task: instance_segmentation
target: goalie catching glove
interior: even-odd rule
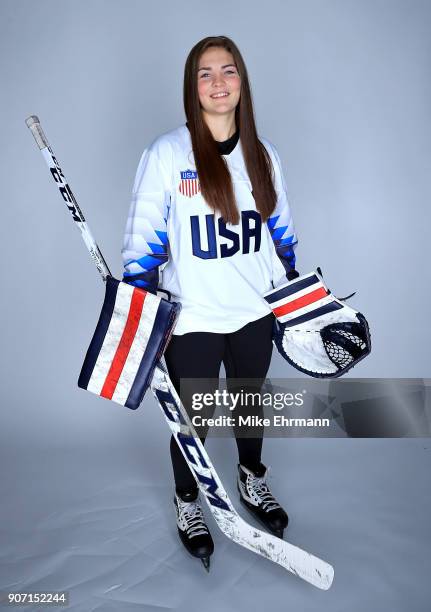
[[[341,376],[371,352],[371,342],[368,324],[364,316],[347,305],[341,300],[335,297],[325,285],[318,271],[299,277],[266,293],[264,297],[276,317],[273,340],[281,355],[292,365],[299,370],[313,377],[328,378]]]

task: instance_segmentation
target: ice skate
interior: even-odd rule
[[[238,480],[237,482],[241,501],[256,518],[268,529],[276,536],[283,538],[284,529],[288,526],[288,517],[286,513],[274,497],[271,492],[266,481],[268,470],[262,463],[259,472],[253,472],[238,463]]]
[[[206,570],[209,571],[210,565],[210,557],[214,550],[214,544],[210,533],[204,519],[202,509],[199,503],[198,496],[198,491],[194,492],[188,492],[179,494],[175,494],[174,502],[177,518],[177,525],[179,535],[183,544],[190,554],[201,560]]]

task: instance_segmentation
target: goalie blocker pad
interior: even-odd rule
[[[152,378],[155,366],[162,357],[173,330],[175,322],[181,308],[180,304],[170,302],[144,290],[120,281],[108,276],[104,301],[96,329],[87,352],[78,381],[79,387],[132,409],[137,409],[143,398]]]
[[[334,296],[326,286],[318,271],[300,277],[266,293],[264,297],[275,315],[273,340],[282,356],[297,369],[313,377],[328,378],[341,376],[371,352],[371,343],[369,327],[365,317]]]

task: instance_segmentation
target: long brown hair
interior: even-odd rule
[[[263,221],[267,220],[275,208],[277,198],[272,178],[273,170],[271,160],[264,146],[258,139],[254,116],[252,97],[246,66],[238,48],[232,40],[224,36],[205,37],[193,47],[186,60],[184,75],[184,107],[192,142],[193,151],[202,194],[208,204],[223,217],[224,221],[235,225],[239,223],[239,212],[236,204],[231,177],[226,163],[218,151],[217,145],[202,115],[197,85],[197,78],[200,56],[210,47],[222,47],[232,54],[241,80],[240,98],[235,111],[236,126],[240,131],[240,140],[246,167],[251,183],[256,206],[262,217]]]

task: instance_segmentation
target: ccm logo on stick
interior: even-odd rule
[[[208,493],[207,498],[212,505],[231,512],[231,509],[220,497],[217,493],[218,486],[216,481],[212,475],[206,476],[199,473],[199,468],[210,469],[200,451],[193,437],[177,432],[176,437],[184,451],[197,478],[202,485],[204,485]],[[187,425],[178,409],[175,399],[169,391],[156,390],[155,392],[164,412],[168,419],[179,424],[183,423]]]
[[[66,182],[65,183],[65,178],[59,165],[56,159],[52,153],[52,151],[50,151],[55,166],[50,168],[51,173],[54,179],[59,185],[59,190],[69,209],[72,214],[74,221],[79,222],[84,222],[84,217],[80,218],[77,213],[76,206],[76,202],[72,192],[70,188]]]

